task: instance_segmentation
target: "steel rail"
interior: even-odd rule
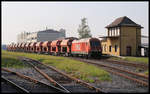
[[[31,61],[29,60],[34,61],[43,65],[46,66],[46,67],[51,69],[69,78],[82,85],[83,85],[88,88],[93,89],[97,92],[102,92],[101,89],[89,84],[90,83],[87,83],[74,77],[70,76],[70,75],[63,72],[49,65],[47,65],[39,61],[33,59],[27,58],[24,59],[29,59],[27,60]]]
[[[121,73],[112,71],[110,70],[105,70],[112,73],[123,77],[134,81],[141,84],[145,86],[148,86],[148,83],[144,81],[134,78],[133,78]]]
[[[108,63],[113,63],[123,65],[134,67],[136,67],[144,69],[148,69],[148,65],[146,64],[139,64],[135,63],[137,64],[126,61],[123,61],[113,60],[99,59],[95,59],[91,58],[92,59],[88,59],[91,60],[100,61]],[[76,59],[80,59],[82,58],[75,57],[71,57],[69,58]]]
[[[142,84],[146,86],[148,86],[148,83],[144,81],[131,77],[128,76],[118,72],[109,71],[108,69],[109,73],[110,72],[121,76],[134,81],[138,83]],[[109,68],[112,69],[113,69],[125,72],[125,70],[122,70],[115,67],[107,66],[109,65],[99,64],[95,63],[83,60],[84,62],[88,62],[87,63],[96,65]],[[145,77],[145,76],[141,76],[140,74],[141,77]],[[127,73],[129,73],[128,71]],[[131,74],[132,74],[132,73],[131,72]],[[134,73],[133,72],[133,74],[134,74]],[[138,73],[138,75],[139,75],[139,74]],[[148,77],[146,77],[146,78],[147,78]]]
[[[120,64],[128,66],[137,67],[145,69],[148,69],[148,65],[144,64],[136,64],[125,61],[112,60],[102,60],[104,59],[100,60],[101,61],[112,63]]]
[[[70,93],[70,91],[65,88],[53,79],[50,77],[45,73],[31,63],[27,62],[29,64],[37,71],[48,80],[55,86],[59,87],[66,91],[68,93]]]
[[[93,64],[101,66],[106,67],[117,70],[128,73],[129,74],[131,74],[137,76],[142,77],[146,79],[150,78],[146,75],[143,75],[133,72],[125,70],[120,68],[114,67],[108,65],[95,63],[93,62],[82,60],[80,61],[82,61]]]
[[[7,82],[15,88],[16,88],[18,92],[23,93],[31,93],[29,91],[18,85],[10,80],[9,80],[3,76],[1,76],[1,79]]]
[[[69,93],[65,91],[64,90],[59,88],[52,85],[50,85],[46,83],[44,83],[35,79],[30,77],[17,72],[12,71],[6,68],[0,68],[4,71],[9,72],[20,77],[25,79],[28,80],[33,81],[31,82],[37,83],[48,86],[51,88],[55,89],[56,91],[60,91],[65,93]]]

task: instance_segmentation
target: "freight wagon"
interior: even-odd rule
[[[102,50],[100,40],[96,38],[87,38],[83,39],[71,38],[67,38],[63,39],[55,40],[52,41],[38,42],[23,43],[19,43],[14,45],[8,45],[7,48],[9,51],[21,51],[25,52],[40,53],[55,55],[72,56],[84,56],[88,58],[89,57],[100,57],[102,53]]]

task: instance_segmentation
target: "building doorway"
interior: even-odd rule
[[[131,56],[131,46],[127,46],[126,49],[126,54],[127,56]]]

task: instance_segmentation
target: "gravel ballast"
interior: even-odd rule
[[[49,86],[37,83],[31,82],[33,81],[26,80],[17,76],[18,75],[15,75],[5,72],[2,71],[2,75],[9,80],[15,83],[25,89],[32,93],[41,93],[39,92],[44,93],[53,93],[60,92],[55,90]],[[3,91],[5,91],[4,89]]]

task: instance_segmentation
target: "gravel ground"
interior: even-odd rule
[[[55,93],[59,91],[53,90],[55,89],[48,87],[50,86],[47,86],[37,83],[32,82],[21,78],[17,76],[3,71],[2,74],[2,75],[8,79],[9,80],[10,80],[20,86],[24,88],[32,93],[41,93],[39,92],[44,93]],[[7,88],[4,88],[3,91],[6,91]],[[2,82],[1,85],[3,85]]]
[[[18,93],[18,92],[14,87],[10,85],[6,82],[1,81],[1,87],[2,85],[1,90],[1,92],[4,93]]]
[[[92,84],[102,89],[102,91],[110,93],[144,93],[148,92],[148,89],[150,88],[146,87],[145,87],[135,83],[134,82],[119,76],[112,74],[110,74],[110,75],[112,79],[113,80],[109,82],[107,81],[102,82],[98,83],[94,83]]]

